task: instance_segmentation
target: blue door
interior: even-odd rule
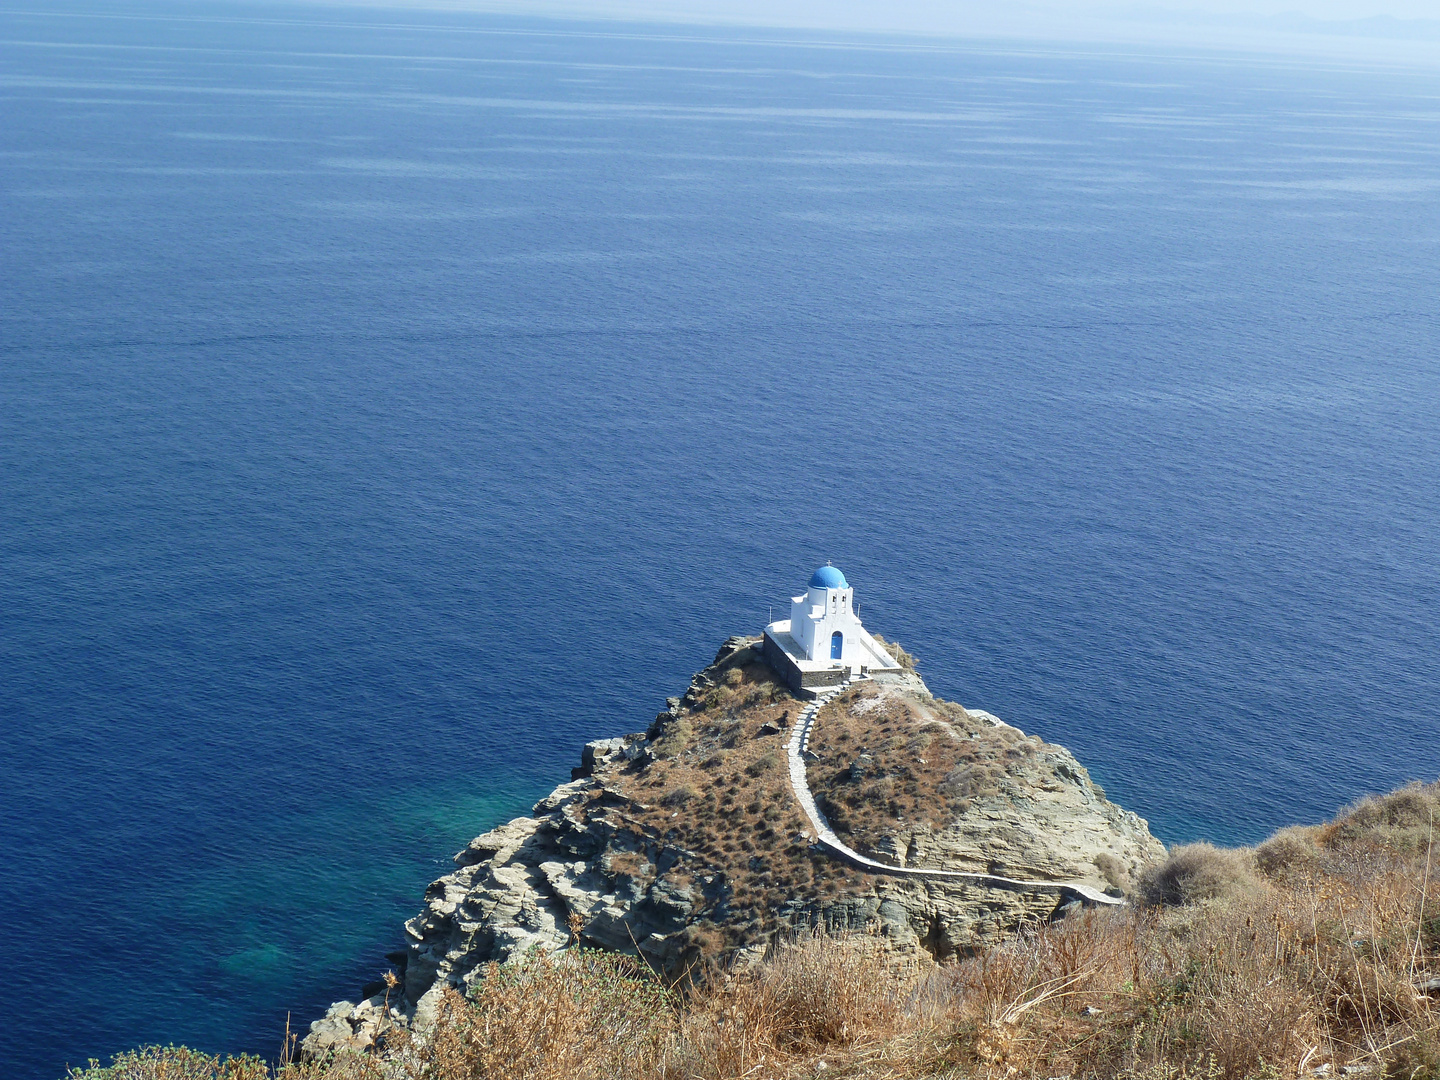
[[[843,644],[843,632],[837,631],[832,634],[831,643],[831,659],[838,660],[842,658]]]

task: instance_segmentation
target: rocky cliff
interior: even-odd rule
[[[558,950],[574,943],[636,954],[665,974],[754,958],[779,934],[810,926],[874,932],[898,955],[926,964],[978,949],[1029,921],[1059,918],[1082,902],[1064,889],[863,873],[817,849],[792,791],[782,743],[801,706],[763,661],[756,639],[734,638],[645,731],[588,744],[572,777],[523,816],[474,839],[455,859],[457,869],[429,885],[422,912],[405,925],[409,948],[394,958],[403,970],[403,989],[333,1006],[304,1042],[308,1054],[366,1046],[390,1023],[427,1027],[446,985],[463,989],[485,975],[488,965],[512,963],[532,950]],[[893,866],[973,871],[1036,882],[1079,882],[1119,895],[1140,866],[1164,855],[1142,819],[1109,802],[1070,753],[979,712],[933,698],[916,672],[860,681],[826,703],[813,724],[806,779],[832,827],[855,851]]]

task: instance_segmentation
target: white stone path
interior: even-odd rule
[[[793,727],[787,750],[792,789],[815,831],[820,845],[841,859],[867,871],[895,876],[970,880],[995,887],[1019,890],[1042,889],[1074,894],[1086,902],[1104,905],[1123,905],[1125,901],[1082,883],[1046,881],[1023,881],[987,874],[948,870],[893,866],[865,857],[844,844],[833,831],[819,809],[808,786],[804,756],[814,721],[822,707],[837,693],[851,685],[847,681],[838,688],[821,692],[800,714]]]

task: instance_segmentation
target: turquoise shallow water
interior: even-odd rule
[[[1436,269],[1440,78],[1436,74],[1230,56],[864,40],[289,6],[126,3],[1,12],[0,272],[0,920],[17,955],[16,1015],[0,1035],[4,1075],[33,1080],[146,1039],[274,1053],[288,1012],[303,1022],[368,979],[452,851],[566,777],[583,740],[641,728],[729,633],[754,629],[825,560],[845,569],[871,628],[910,646],[935,690],[1067,745],[1164,839],[1242,842],[1440,768],[1436,735],[1437,461]]]

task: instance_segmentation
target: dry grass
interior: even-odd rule
[[[963,707],[949,702],[888,695],[874,683],[857,686],[829,701],[815,721],[810,747],[819,757],[806,768],[810,787],[832,827],[862,851],[883,859],[884,842],[918,826],[939,833],[964,815],[976,801],[997,797],[1017,787],[1017,779],[1033,771],[1037,755],[1048,747],[1039,739],[971,717]]]
[[[596,794],[596,807],[581,812],[601,816],[600,802],[621,791],[629,800],[616,822],[688,853],[684,869],[693,877],[719,875],[727,884],[724,901],[702,912],[692,936],[702,956],[715,956],[779,928],[778,909],[795,895],[822,887],[827,874],[842,878],[841,869],[811,857],[804,834],[804,820],[791,792],[784,762],[783,739],[801,705],[754,651],[746,650],[706,670],[678,709],[660,718],[652,731],[659,760],[604,774],[607,795]]]
[[[916,658],[897,642],[890,642],[878,634],[872,636],[876,642],[886,649],[889,653],[904,670],[911,671],[916,671]]]
[[[1307,1077],[1320,1065],[1368,1067],[1395,1080],[1427,1080],[1440,1068],[1440,1012],[1420,989],[1436,974],[1440,907],[1434,900],[1431,817],[1440,806],[1440,786],[1415,786],[1358,804],[1326,827],[1282,831],[1253,854],[1190,844],[1145,875],[1142,894],[1165,905],[1087,915],[1028,933],[956,969],[965,1046],[976,1074],[1093,1077]]]
[[[1420,988],[1440,974],[1440,907],[1432,887],[1433,837],[1428,817],[1440,803],[1440,784],[1367,801],[1304,836],[1304,857],[1256,861],[1267,873],[1253,873],[1250,853],[1178,848],[1157,878],[1167,904],[1091,911],[1025,929],[1004,945],[940,968],[897,967],[876,938],[807,936],[773,948],[765,963],[669,989],[627,959],[585,952],[535,958],[517,970],[492,971],[471,1001],[450,998],[432,1044],[398,1047],[386,1080],[797,1080],[820,1075],[859,1080],[960,1077],[988,1080],[1065,1077],[1077,1080],[1273,1080],[1334,1075],[1342,1066],[1368,1066],[1377,1080],[1435,1080],[1440,1073],[1440,1010]],[[120,1071],[80,1070],[73,1080],[261,1080],[269,1075],[250,1060],[228,1071],[192,1058],[166,1073],[158,1063],[173,1051],[147,1051]],[[274,1074],[282,1080],[380,1080],[376,1060],[350,1058],[328,1065],[288,1066]]]
[[[938,1016],[916,970],[898,966],[872,938],[833,938],[811,933],[774,947],[766,961],[682,992],[666,989],[620,959],[588,953],[577,958],[538,958],[516,973],[499,972],[481,986],[475,1001],[451,997],[434,1044],[405,1076],[406,1080],[500,1080],[724,1080],[812,1076],[817,1061],[826,1058],[830,1076],[880,1075],[887,1070],[907,1076],[916,1030],[928,1031]]]
[[[1140,894],[1150,902],[1118,910],[1088,910],[1055,923],[1026,927],[1005,944],[941,967],[899,966],[876,937],[801,936],[772,947],[766,961],[738,971],[705,964],[668,986],[633,961],[584,949],[532,958],[518,968],[490,971],[469,1000],[451,996],[429,1043],[390,1037],[386,1054],[269,1067],[253,1058],[219,1059],[180,1048],[146,1048],[70,1074],[70,1080],[795,1080],[802,1078],[1030,1080],[1316,1080],[1349,1065],[1367,1068],[1377,1080],[1440,1080],[1440,989],[1440,920],[1434,821],[1440,814],[1440,785],[1415,785],[1360,802],[1326,825],[1282,830],[1252,852],[1188,844],[1142,875]],[[605,781],[629,783],[632,801],[613,811],[698,847],[737,884],[730,920],[756,941],[765,904],[833,884],[844,872],[800,854],[804,878],[775,856],[788,850],[789,802],[771,728],[792,705],[741,665],[671,718],[690,725],[686,745],[671,758]],[[966,742],[941,704],[931,718],[889,716],[879,706],[846,714],[902,747],[928,736],[923,755],[954,771]],[[726,925],[702,922],[691,929],[700,953],[713,956],[726,946]],[[636,853],[615,855],[615,873],[644,874],[649,866]],[[1000,734],[988,745],[1001,755],[1015,744]],[[886,743],[869,734],[872,755]]]
[[[150,1048],[123,1056],[111,1067],[74,1071],[70,1080],[384,1080],[722,1080],[811,1076],[821,1055],[829,1056],[835,1076],[877,1075],[854,1070],[879,1064],[885,1069],[906,1068],[916,1021],[935,1012],[918,992],[922,978],[912,969],[899,968],[871,938],[833,939],[820,934],[776,945],[767,961],[684,992],[664,987],[632,960],[591,951],[536,956],[518,968],[491,970],[468,1001],[453,993],[444,1002],[433,1040],[392,1044],[390,1061],[348,1055],[326,1063],[281,1065],[272,1070],[253,1057],[223,1061],[185,1050]]]
[[[469,1002],[452,991],[443,1004],[434,1039],[425,1052],[418,1073],[439,1078],[527,1080],[598,1080],[605,1077],[650,1075],[662,1064],[677,1024],[677,998],[650,977],[642,967],[627,958],[587,951],[558,958],[540,955],[518,968],[491,969]]]

